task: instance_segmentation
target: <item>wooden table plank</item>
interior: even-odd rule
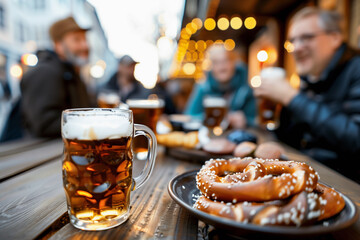
[[[0,144],[0,157],[3,156],[15,153],[19,153],[19,152],[28,150],[29,148],[33,148],[37,145],[47,141],[49,141],[49,139],[45,138],[32,138],[28,137],[30,138],[26,138],[18,140],[11,141]]]
[[[52,140],[38,146],[33,149],[27,151],[21,152],[7,156],[0,157],[0,181],[4,179],[17,174],[24,171],[39,165],[40,164],[58,157],[62,155],[63,149],[63,145],[61,139],[55,139],[57,140]]]
[[[61,169],[61,158],[19,175],[0,184],[0,233],[1,239],[33,239],[37,236],[59,218],[66,210],[66,203],[64,191],[62,186]]]
[[[171,199],[167,192],[167,185],[172,178],[184,172],[200,168],[200,165],[176,160],[165,156],[159,156],[156,163],[153,174],[147,183],[141,188],[132,192],[131,199],[131,214],[128,221],[118,227],[109,230],[97,232],[85,232],[77,229],[68,224],[53,235],[50,239],[87,239],[91,238],[102,239],[173,239],[177,237],[180,239],[193,239],[197,233],[197,220],[193,218],[187,213],[182,211],[178,205]]]

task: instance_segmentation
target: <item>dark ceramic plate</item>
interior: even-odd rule
[[[219,229],[226,230],[229,234],[237,236],[256,235],[274,235],[286,237],[313,236],[322,234],[326,234],[344,229],[355,223],[358,217],[358,213],[355,205],[349,198],[343,195],[346,204],[344,209],[340,213],[333,217],[325,220],[328,226],[324,226],[323,221],[311,226],[297,227],[275,226],[262,226],[251,224],[244,224],[227,219],[214,216],[195,209],[192,207],[195,201],[193,195],[200,195],[199,191],[196,187],[196,182],[195,178],[198,170],[195,171],[187,172],[176,177],[171,180],[168,186],[168,190],[171,197],[182,207],[199,219]]]

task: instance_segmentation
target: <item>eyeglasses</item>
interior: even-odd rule
[[[321,32],[305,34],[299,36],[297,37],[291,38],[287,41],[294,45],[297,42],[301,44],[305,44],[305,45],[309,43],[316,37],[321,35],[328,34],[328,32],[321,31]]]

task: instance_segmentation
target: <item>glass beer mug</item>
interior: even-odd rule
[[[63,183],[66,195],[68,211],[71,223],[77,228],[85,230],[101,230],[114,227],[126,221],[129,216],[130,192],[142,186],[147,181],[154,167],[157,145],[154,133],[145,125],[134,124],[132,112],[128,110],[116,109],[69,109],[62,112],[62,136],[64,144],[63,175]],[[132,177],[133,156],[132,147],[133,138],[144,135],[148,140],[149,152],[147,162],[141,175],[137,177]]]

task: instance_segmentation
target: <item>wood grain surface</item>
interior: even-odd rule
[[[0,239],[33,239],[46,229],[66,211],[66,203],[64,191],[62,186],[61,169],[61,159],[59,158],[54,161],[44,164],[44,165],[17,176],[0,184],[0,235]]]
[[[8,155],[0,157],[0,181],[3,179],[19,173],[39,165],[43,163],[54,159],[62,155],[63,149],[62,141],[59,139],[49,141],[45,144],[40,144],[37,146],[26,151],[22,151],[21,147],[18,152]]]
[[[7,142],[0,144],[0,156],[3,156],[8,155],[13,153],[17,153],[21,151],[25,151],[36,146],[37,145],[45,142],[49,140],[45,138],[27,138],[25,139],[15,140]]]

